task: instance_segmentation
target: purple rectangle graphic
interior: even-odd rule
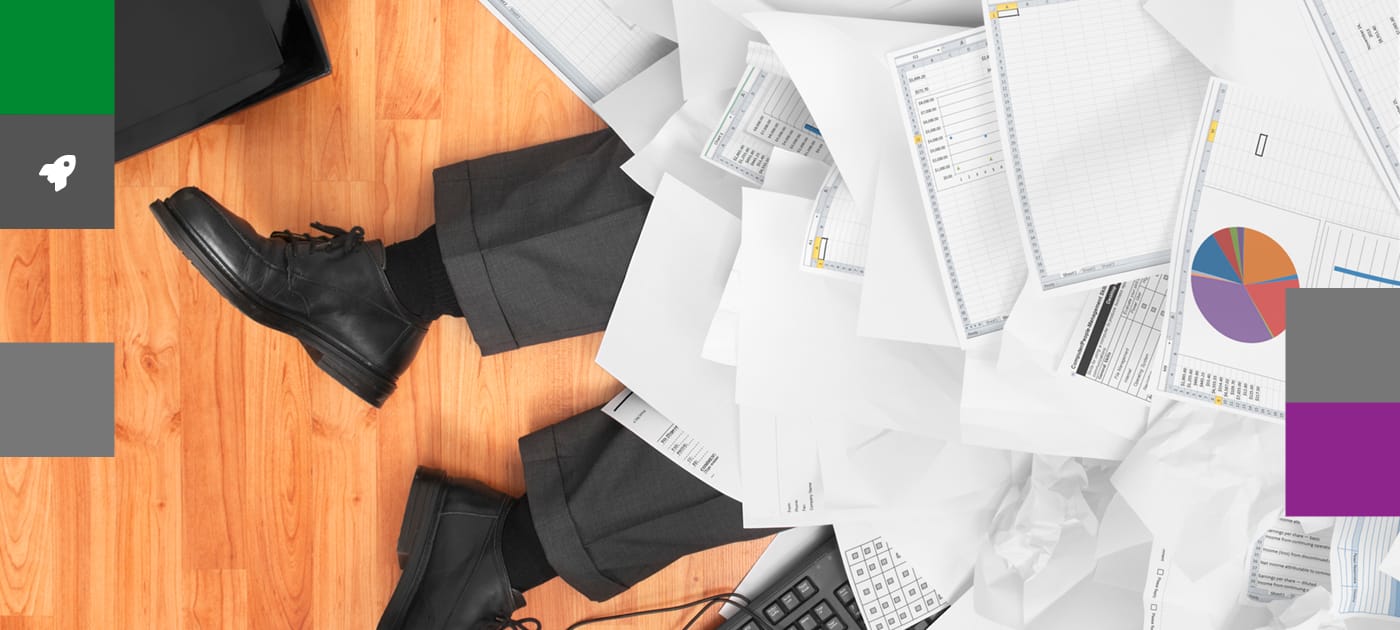
[[[1286,405],[1286,444],[1285,513],[1290,516],[1400,516],[1400,428],[1400,403],[1325,403],[1291,402]]]

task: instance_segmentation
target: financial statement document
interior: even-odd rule
[[[1159,271],[1167,262],[1183,164],[1209,72],[1146,13],[1140,0],[1026,0],[1004,4],[988,0],[985,4],[998,110],[1018,221],[1032,276],[1044,292],[1090,288]]]
[[[581,98],[591,106],[618,87],[676,49],[676,44],[619,16],[602,0],[480,0],[483,4]]]
[[[1103,386],[1127,396],[1150,403],[1159,366],[1157,353],[1165,315],[1165,304],[1169,279],[1165,274],[1155,274],[1136,280],[1112,284],[1100,289],[1097,295],[1086,303],[1076,322],[1062,369],[1073,378],[1083,379]]]
[[[1400,287],[1400,220],[1363,146],[1341,115],[1266,97],[1218,79],[1212,79],[1191,147],[1167,295],[1167,323],[1163,334],[1164,360],[1158,390],[1177,397],[1281,421],[1285,410],[1286,292],[1297,287]]]
[[[1005,174],[1006,166],[996,108],[990,54],[984,30],[980,28],[890,54],[907,134],[906,139],[921,184],[921,192],[953,318],[962,344],[1001,330],[1025,281],[1027,269],[1017,233],[1015,208]]]
[[[1312,19],[1315,44],[1320,47],[1335,87],[1356,132],[1362,136],[1371,159],[1380,172],[1393,203],[1400,207],[1400,42],[1400,5],[1393,0],[1303,0]]]
[[[750,41],[746,69],[717,126],[701,154],[708,161],[753,183],[762,185],[768,162],[775,147],[831,163],[832,159],[815,121],[794,84],[771,49],[765,44]]]

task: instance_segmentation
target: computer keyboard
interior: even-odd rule
[[[742,609],[720,626],[720,630],[866,630],[855,595],[846,574],[837,540],[833,537],[793,564],[789,572],[773,582],[769,588],[752,600],[749,608],[762,617],[759,621]],[[916,630],[926,630],[942,613],[944,609],[910,627]]]

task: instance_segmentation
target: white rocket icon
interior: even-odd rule
[[[74,171],[76,167],[76,157],[71,154],[62,156],[50,164],[45,164],[39,172],[39,175],[46,177],[49,183],[53,184],[56,192],[64,189],[67,185],[67,179]]]

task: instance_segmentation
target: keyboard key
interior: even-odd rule
[[[824,629],[827,630],[847,630],[847,625],[838,617],[832,617],[825,622]]]
[[[849,583],[844,583],[836,589],[835,594],[838,599],[841,603],[848,604],[854,601],[854,595]]]
[[[805,601],[814,596],[817,592],[817,588],[813,582],[807,578],[803,578],[794,588],[794,592],[798,595],[801,600]]]
[[[815,630],[820,627],[821,623],[811,613],[807,613],[798,619],[797,626],[802,630]]]
[[[757,622],[753,620],[749,620],[738,630],[761,630],[761,629]]]
[[[770,622],[775,624],[786,615],[783,609],[779,604],[775,602],[764,608],[764,613]]]
[[[835,614],[833,609],[826,600],[822,600],[812,608],[812,613],[821,621],[825,622]]]
[[[859,606],[853,602],[846,605],[846,607],[849,613],[854,619],[859,620],[863,617],[861,617]]]
[[[791,612],[795,610],[801,605],[802,601],[793,591],[788,591],[780,595],[779,602],[787,612]]]

